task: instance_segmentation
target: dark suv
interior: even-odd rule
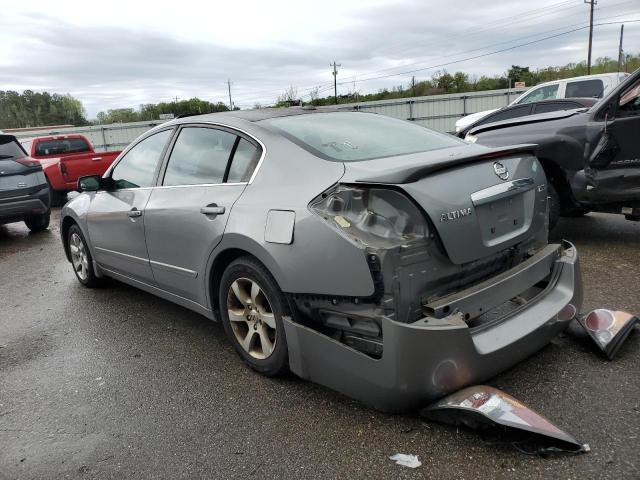
[[[23,221],[31,231],[41,231],[48,227],[50,219],[50,191],[40,162],[29,157],[13,135],[0,134],[0,224]]]
[[[493,147],[517,144],[537,144],[536,154],[548,178],[549,220],[551,229],[560,216],[579,216],[592,211],[622,214],[629,220],[640,221],[640,98],[640,68],[589,110],[571,110],[535,115],[482,125],[471,129],[466,136],[466,140]]]

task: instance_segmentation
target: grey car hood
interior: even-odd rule
[[[502,121],[484,124],[469,130],[468,134],[475,134],[487,131],[492,130],[519,125],[538,123],[562,119],[566,118],[587,112],[589,108],[580,108],[580,109],[557,111],[545,113],[530,115]]]

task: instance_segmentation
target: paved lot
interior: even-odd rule
[[[78,284],[58,242],[57,211],[50,231],[30,236],[21,223],[0,228],[0,478],[297,478],[598,478],[640,478],[640,331],[635,331],[613,363],[602,360],[588,344],[566,336],[492,382],[535,408],[591,446],[593,452],[580,456],[528,457],[507,446],[487,444],[476,433],[423,422],[415,415],[396,416],[381,414],[329,390],[291,377],[277,380],[263,378],[244,367],[226,341],[221,326],[180,307],[116,282],[100,290],[86,290]],[[563,220],[556,234],[574,241],[580,249],[586,286],[586,307],[609,306],[640,312],[640,225],[617,217],[591,214],[587,218]],[[397,466],[386,458],[397,452],[418,454],[424,465],[416,471]]]

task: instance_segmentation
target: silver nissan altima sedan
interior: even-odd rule
[[[115,278],[222,322],[233,347],[250,367],[272,377],[288,370],[389,412],[413,409],[457,389],[487,379],[537,351],[567,326],[583,303],[577,250],[570,243],[547,244],[547,181],[530,145],[498,148],[483,147],[403,121],[368,113],[295,108],[229,112],[176,119],[150,130],[125,149],[103,177],[84,177],[78,182],[81,193],[62,209],[61,230],[64,249],[79,281],[88,288],[99,285],[105,277]]]

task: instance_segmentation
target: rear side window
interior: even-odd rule
[[[558,84],[554,84],[537,88],[533,90],[529,93],[525,95],[522,99],[517,102],[519,104],[524,104],[536,102],[549,99],[556,99],[559,87]]]
[[[247,182],[251,178],[252,174],[256,167],[261,153],[260,149],[245,139],[241,138],[234,154],[231,166],[230,167],[227,182],[231,183],[240,182]]]
[[[295,115],[264,120],[259,123],[281,134],[312,153],[324,159],[335,161],[360,161],[389,156],[395,156],[428,151],[465,144],[463,141],[451,135],[442,134],[412,123],[380,115],[365,113],[332,112]]]
[[[227,131],[201,127],[188,127],[181,130],[171,153],[164,178],[163,185],[167,186],[209,184],[215,184],[222,183],[228,162],[237,137]]]
[[[535,114],[544,113],[558,111],[569,110],[581,108],[585,108],[579,104],[571,102],[557,102],[551,103],[539,104],[535,106]]]
[[[148,137],[138,143],[127,152],[114,168],[111,175],[116,189],[147,187],[151,186],[153,181],[156,169],[167,141],[172,134],[172,130],[165,130]]]
[[[0,135],[0,160],[5,159],[16,159],[25,157],[26,155],[24,151],[21,147],[17,140],[13,136],[9,135]]]
[[[58,139],[39,141],[36,144],[35,156],[41,156],[88,152],[91,150],[86,140],[81,138],[67,138],[65,139]]]
[[[599,98],[603,97],[604,87],[602,80],[596,79],[591,80],[586,80],[567,83],[565,96],[566,98],[585,97],[592,97]]]
[[[531,108],[530,104],[518,107],[506,109],[504,111],[500,111],[488,116],[481,124],[484,124],[501,121],[524,116],[529,115]]]

